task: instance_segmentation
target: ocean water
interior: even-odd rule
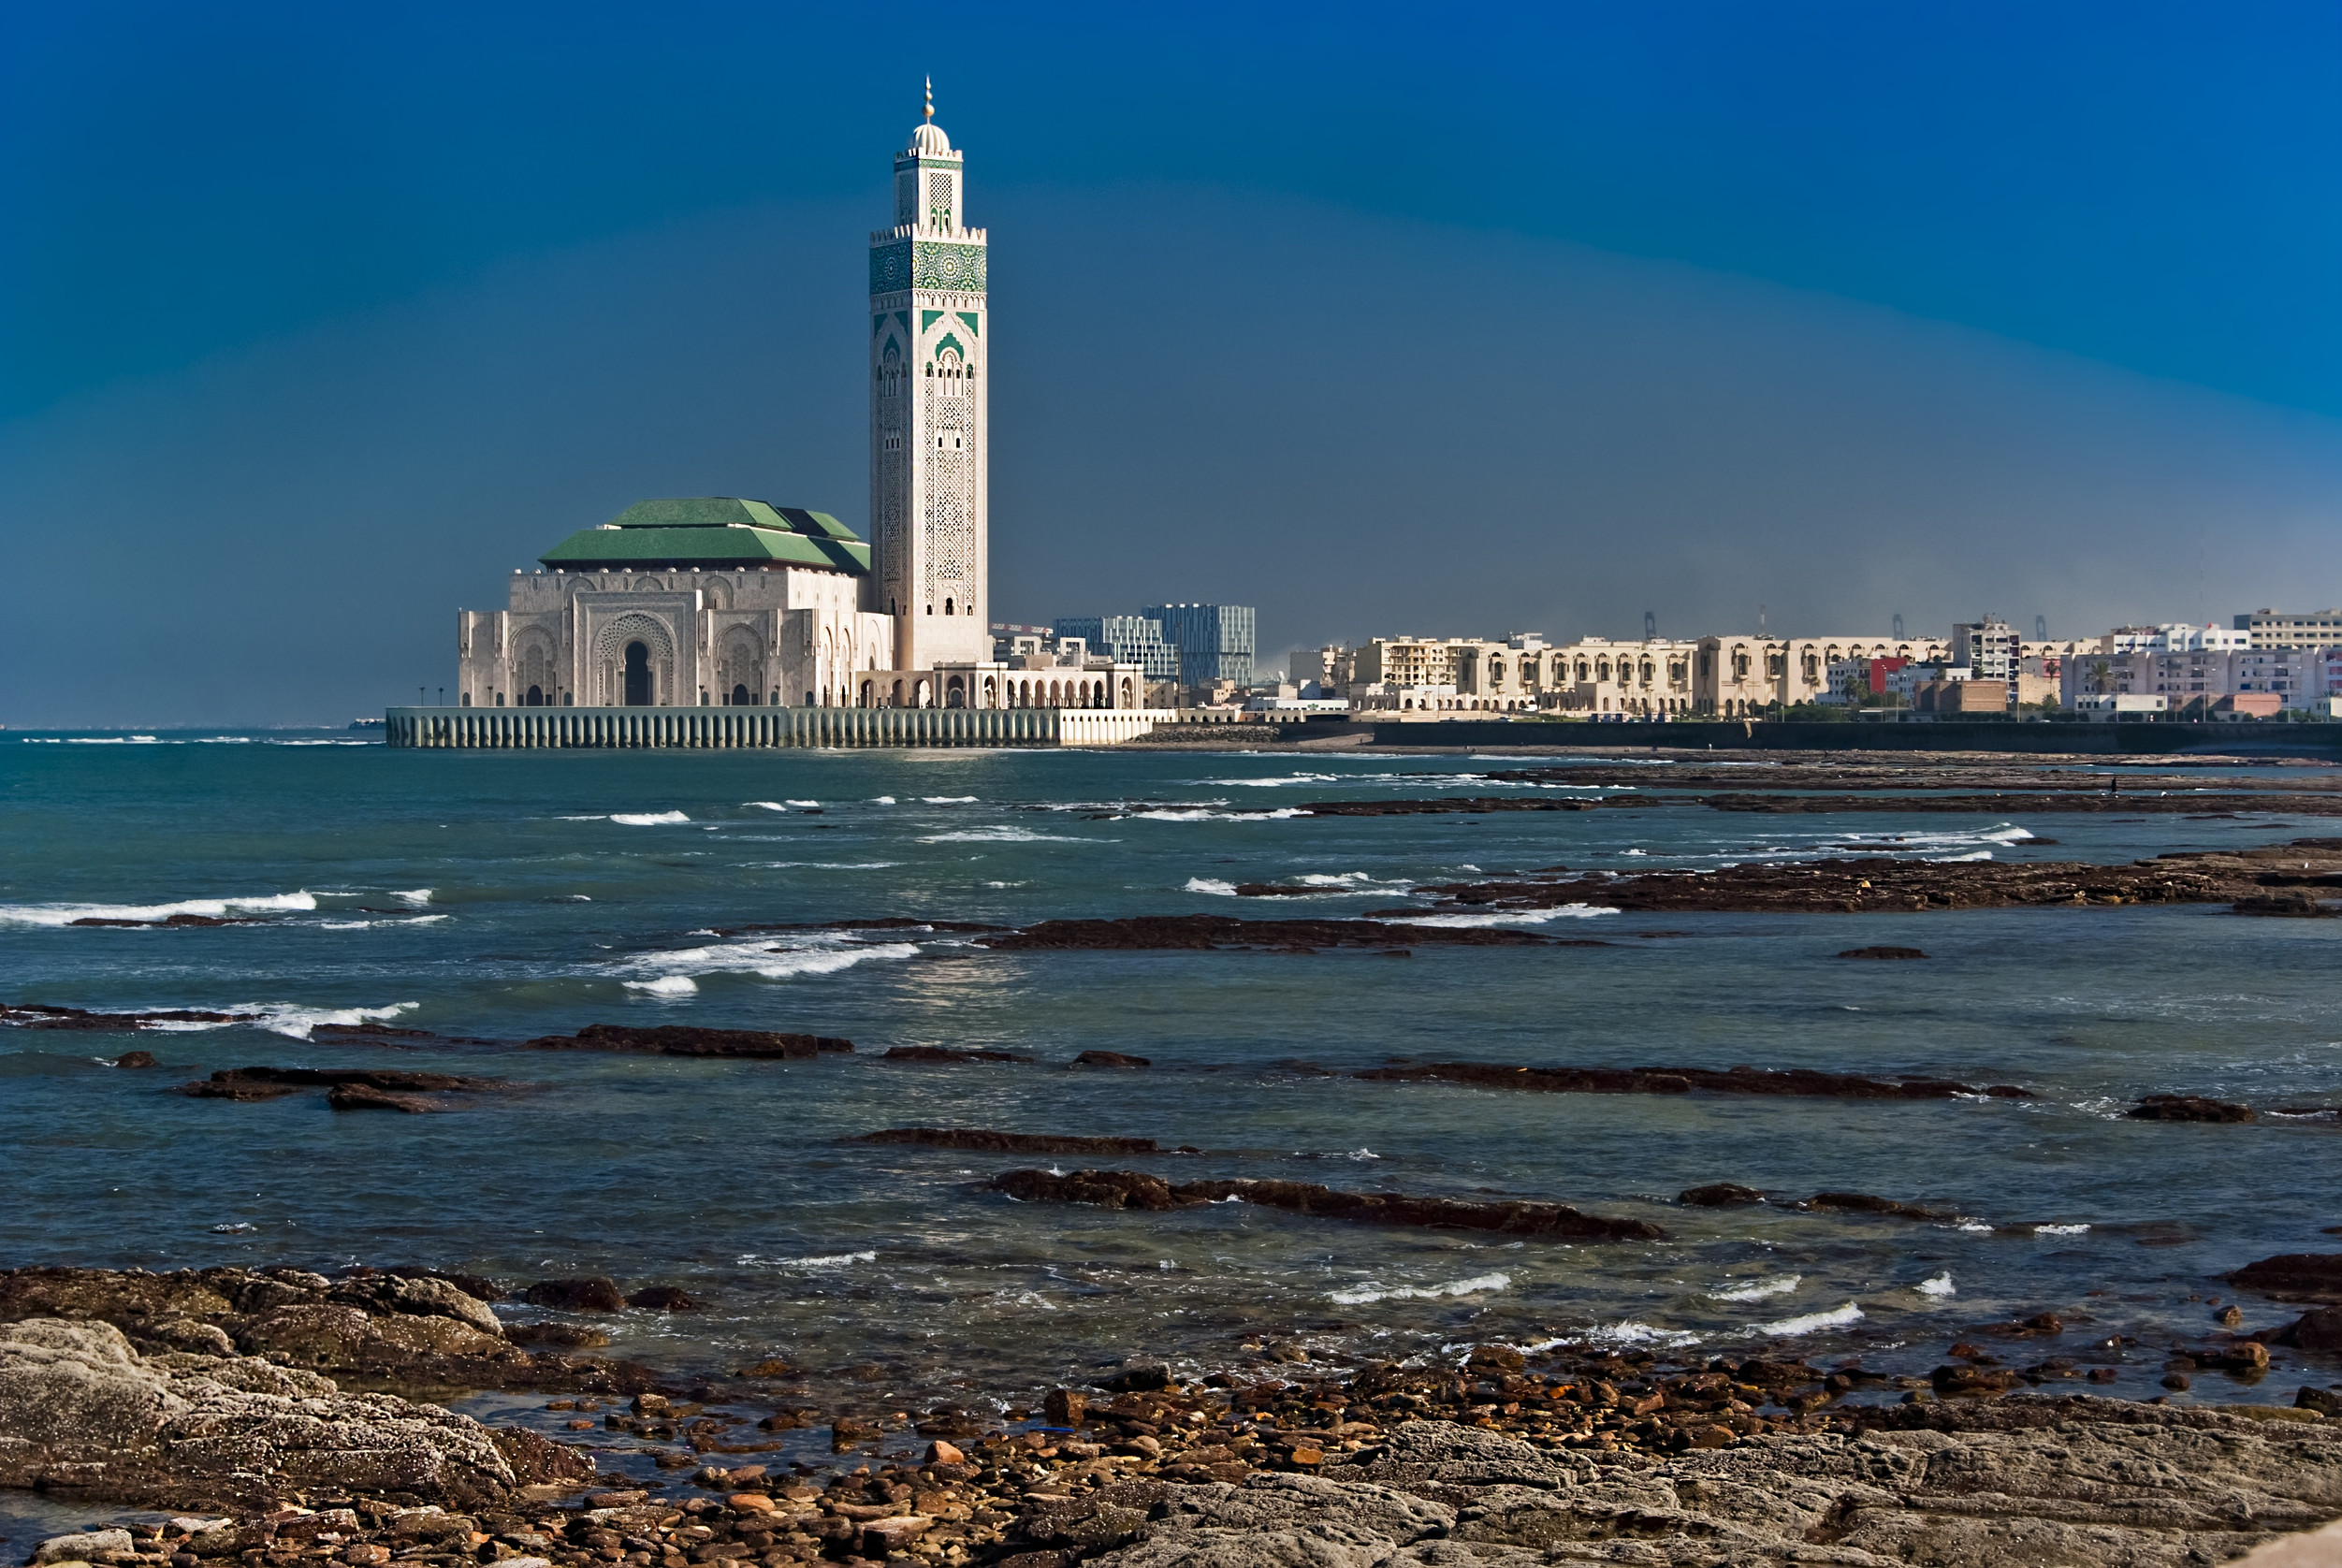
[[[133,1034],[0,1030],[0,1262],[128,1266],[424,1264],[521,1280],[590,1272],[686,1286],[709,1311],[617,1317],[613,1351],[686,1372],[780,1355],[814,1375],[1005,1402],[1136,1357],[1227,1369],[1262,1336],[1300,1343],[1321,1364],[1436,1354],[1480,1341],[1624,1343],[1737,1356],[1767,1349],[1922,1373],[1983,1324],[2055,1310],[2067,1332],[2000,1352],[2120,1367],[2113,1392],[2154,1395],[2171,1344],[2206,1340],[2226,1270],[2277,1252],[2341,1249],[2342,1131],[2331,1119],[2178,1126],[2125,1120],[2137,1096],[2179,1091],[2276,1106],[2339,1104],[2334,922],[2234,919],[2221,908],[2019,910],[1909,916],[1560,913],[1537,929],[1616,945],[1375,954],[993,953],[950,932],[844,933],[822,922],[878,917],[996,922],[1206,910],[1283,918],[1404,907],[1415,884],[1554,864],[1624,870],[1875,850],[1937,859],[2130,858],[2319,834],[2320,822],[1869,815],[1763,819],[1698,809],[1376,819],[1237,814],[1311,801],[1519,789],[1482,778],[1502,758],[1143,752],[403,753],[326,733],[159,734],[149,743],[0,736],[0,1001],[113,1009],[252,1009],[264,1024]],[[1663,1225],[1664,1241],[1575,1245],[1332,1224],[1231,1203],[1162,1215],[1014,1203],[982,1183],[1021,1163],[1129,1165],[1172,1176],[1271,1176],[1358,1189],[1546,1198]],[[2027,1085],[2038,1099],[1913,1102],[1524,1095],[1346,1076],[1397,1058],[1585,1066],[1798,1067]],[[607,1022],[771,1028],[848,1036],[856,1053],[810,1062],[709,1062],[446,1044],[398,1049],[310,1040],[315,1024],[370,1021],[503,1042]],[[258,1105],[194,1100],[166,1091],[219,1067],[355,1064],[484,1073],[532,1085],[438,1116],[335,1114],[313,1093]],[[902,1125],[1148,1137],[1201,1154],[1055,1162],[842,1141]],[[1957,1212],[1965,1224],[1677,1206],[1681,1188],[1727,1180],[1791,1196],[1852,1189]],[[2284,1350],[2258,1385],[2204,1372],[2186,1399],[2280,1401],[2342,1369]],[[1034,1065],[884,1063],[896,1044],[1015,1050]],[[216,929],[75,928],[78,916],[154,919],[178,911],[262,917]],[[1874,942],[1923,947],[1927,963],[1848,964],[1837,952]],[[1150,1057],[1142,1072],[1069,1069],[1087,1048]],[[1236,900],[1244,880],[1309,881],[1309,899]],[[2274,1328],[2292,1311],[2247,1297],[2247,1327]],[[107,1065],[134,1047],[163,1058],[150,1072]]]

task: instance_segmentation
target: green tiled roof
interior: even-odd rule
[[[574,569],[730,569],[784,563],[867,574],[870,547],[831,515],[797,508],[778,508],[760,501],[727,498],[681,498],[643,501],[627,509],[613,523],[576,531],[539,559],[545,566]]]

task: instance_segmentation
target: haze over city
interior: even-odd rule
[[[884,160],[934,76],[938,114],[970,155],[970,217],[993,236],[993,613],[1013,622],[1187,599],[1258,604],[1261,652],[1389,634],[1619,636],[1738,631],[1929,631],[1989,611],[2058,634],[2342,600],[2342,318],[2334,306],[2336,18],[2315,8],[1668,7],[1487,11],[1466,24],[1404,8],[1191,9],[1165,22],[1026,7],[937,22],[787,7],[686,7],[656,30],[618,7],[421,7],[369,18],[256,6],[76,7],[0,22],[0,521],[21,585],[8,725],[346,720],[448,679],[456,605],[488,602],[549,543],[652,495],[747,495],[868,523],[862,242],[886,202]]]

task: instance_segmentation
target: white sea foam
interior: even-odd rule
[[[1932,864],[1954,864],[1985,861],[1989,861],[1994,858],[1991,849],[1978,849],[1968,853],[1932,858]]]
[[[1190,781],[1200,787],[1274,788],[1299,784],[1348,783],[1372,784],[1395,777],[1389,774],[1377,774],[1348,777],[1330,773],[1298,773],[1264,778],[1220,778]]]
[[[1229,881],[1215,878],[1192,878],[1185,885],[1185,891],[1214,895],[1236,896],[1236,885]]]
[[[1974,1233],[1991,1233],[1995,1227],[1989,1224],[1974,1221],[1967,1221],[1956,1227],[1962,1232]]]
[[[805,800],[792,799],[785,802],[786,806],[796,808],[818,808],[821,804],[818,800]]]
[[[1330,1293],[1328,1299],[1342,1305],[1362,1305],[1388,1299],[1432,1299],[1454,1297],[1506,1289],[1512,1282],[1507,1274],[1491,1272],[1424,1287],[1402,1286],[1385,1287],[1375,1284],[1369,1284]]]
[[[1794,1292],[1801,1282],[1801,1276],[1791,1274],[1744,1283],[1708,1292],[1709,1299],[1725,1301],[1752,1302]]]
[[[451,917],[444,913],[370,920],[319,922],[317,928],[327,930],[359,930],[381,926],[413,925],[444,922]]]
[[[1652,1344],[1666,1348],[1680,1348],[1698,1343],[1700,1336],[1688,1331],[1665,1329],[1629,1318],[1611,1325],[1595,1327],[1552,1343]]]
[[[833,1269],[857,1263],[874,1262],[878,1255],[874,1249],[854,1252],[791,1257],[769,1257],[745,1254],[736,1260],[740,1265],[811,1269]]]
[[[428,904],[431,901],[434,889],[427,888],[400,891],[393,890],[389,895],[411,905],[419,907]]]
[[[1913,1287],[1918,1293],[1938,1299],[1948,1298],[1956,1294],[1957,1290],[1950,1273],[1945,1271],[1922,1281]]]
[[[924,803],[932,805],[967,804],[976,803],[980,798],[972,795],[956,797],[941,796],[931,796],[922,797]]]
[[[228,1023],[171,1021],[145,1024],[142,1030],[162,1033],[199,1033],[238,1026],[255,1027],[307,1040],[314,1027],[324,1024],[352,1026],[371,1023],[385,1023],[420,1006],[411,1000],[376,1008],[316,1008],[289,1003],[252,1003],[220,1006],[201,1005],[201,1009],[240,1015]]]
[[[681,810],[670,810],[665,812],[611,814],[607,820],[617,824],[633,826],[672,825],[690,822],[691,819]]]
[[[657,995],[682,995],[694,988],[691,981],[715,974],[743,974],[774,980],[836,973],[870,961],[916,957],[920,949],[909,943],[848,943],[842,938],[825,938],[793,946],[779,946],[764,939],[715,943],[695,948],[633,954],[614,966],[630,986]]]
[[[1047,835],[1020,827],[1006,824],[922,836],[917,841],[923,843],[989,843],[1012,842],[1110,843],[1115,840],[1096,840],[1078,836]]]
[[[2038,1236],[2073,1236],[2087,1233],[2091,1227],[2087,1223],[2058,1225],[2041,1225],[2033,1227],[2033,1235]]]
[[[1426,926],[1459,928],[1543,924],[1557,919],[1591,918],[1621,913],[1617,907],[1575,903],[1547,909],[1476,914],[1413,915],[1377,917],[1393,923]]]
[[[1863,1319],[1865,1314],[1856,1303],[1849,1302],[1840,1308],[1789,1318],[1771,1323],[1752,1326],[1755,1331],[1778,1337],[1797,1337],[1826,1328],[1845,1326]]]
[[[257,1232],[258,1226],[246,1222],[215,1224],[210,1227],[211,1232],[217,1234],[234,1234]]]
[[[889,806],[897,805],[896,798],[891,795],[882,795],[876,797],[872,797],[871,803]]]
[[[743,808],[753,808],[778,812],[785,811],[788,807],[782,803],[771,801],[752,801],[742,803]]]
[[[1285,820],[1311,814],[1299,808],[1287,807],[1264,811],[1225,811],[1200,807],[1162,807],[1137,811],[1129,814],[1133,819],[1161,821],[1235,821],[1255,822]]]
[[[196,898],[153,905],[44,904],[0,906],[0,923],[61,927],[80,919],[157,922],[178,914],[222,918],[311,910],[317,908],[316,896],[303,891],[283,893]]]

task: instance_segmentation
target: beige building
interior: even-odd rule
[[[1744,634],[1709,636],[1698,641],[1695,661],[1693,712],[1724,718],[1756,717],[1774,704],[1788,705],[1844,700],[1842,673],[1833,691],[1833,668],[1855,660],[1898,658],[1919,663],[1942,663],[1949,655],[1943,639],[1847,636],[1775,638]]]

